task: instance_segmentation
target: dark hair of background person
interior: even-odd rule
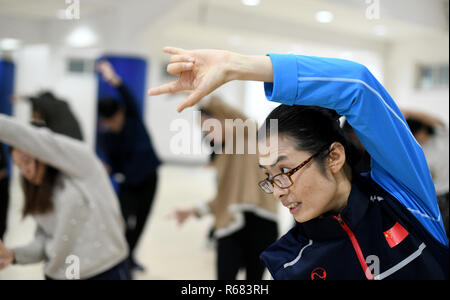
[[[98,108],[98,112],[100,116],[100,117],[108,119],[115,115],[122,107],[118,101],[116,99],[112,98],[104,98],[99,101]]]
[[[406,119],[406,120],[410,129],[414,136],[417,132],[424,130],[429,134],[427,135],[433,136],[435,133],[435,129],[431,126],[426,124],[419,120],[412,118],[410,118]]]
[[[346,161],[355,173],[355,168],[362,156],[361,152],[351,141],[340,126],[339,120],[340,116],[333,110],[314,106],[304,106],[298,105],[292,106],[284,105],[280,105],[271,112],[266,119],[264,125],[268,136],[270,133],[270,120],[274,119],[278,120],[278,134],[287,136],[294,140],[296,149],[302,151],[306,151],[313,155],[328,145],[329,146],[335,142],[341,143],[345,147]],[[325,168],[324,161],[328,152],[324,150],[316,159],[322,171],[325,172]]]
[[[76,116],[71,109],[69,103],[62,99],[57,98],[51,91],[44,91],[35,96],[26,97],[32,103],[33,119],[44,121],[47,128],[56,133],[65,135],[75,139],[83,141],[83,135],[81,127]]]

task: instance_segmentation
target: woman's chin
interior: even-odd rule
[[[314,218],[306,216],[304,213],[299,213],[294,215],[294,219],[299,223],[303,223],[309,221]]]

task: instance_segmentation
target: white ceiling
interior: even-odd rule
[[[68,7],[64,0],[0,0],[0,38],[17,36],[28,42],[38,42],[59,43],[71,28],[79,24],[88,24],[98,31],[102,46],[111,47],[125,42],[131,44],[139,40],[154,44],[172,42],[189,45],[212,45],[252,49],[265,42],[278,41],[294,44],[297,39],[358,46],[382,47],[385,43],[402,40],[428,38],[444,38],[448,36],[448,0],[379,0],[380,19],[370,20],[366,17],[367,8],[378,0],[261,0],[260,5],[252,7],[242,5],[242,0],[80,0],[81,19],[69,22],[58,20],[56,16],[58,11]],[[318,10],[327,10],[334,13],[334,21],[329,24],[318,23],[314,17]],[[384,36],[377,35],[374,30],[381,27],[387,32]]]

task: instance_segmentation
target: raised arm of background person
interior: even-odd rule
[[[58,134],[56,134],[45,128],[37,128],[31,125],[26,124],[4,114],[0,114],[0,141],[4,143],[20,150],[34,157],[38,160],[72,177],[85,178],[96,175],[92,173],[92,166],[99,162],[96,158],[93,152],[86,144],[77,140]]]
[[[139,109],[135,100],[133,96],[123,82],[122,78],[115,72],[114,68],[111,63],[106,60],[101,60],[96,66],[97,71],[101,74],[104,80],[117,89],[125,103],[127,115],[134,117],[140,117]]]

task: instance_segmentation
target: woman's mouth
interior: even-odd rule
[[[302,204],[298,202],[294,202],[290,204],[287,207],[289,210],[291,214],[292,214],[296,213],[299,209],[301,205]]]

